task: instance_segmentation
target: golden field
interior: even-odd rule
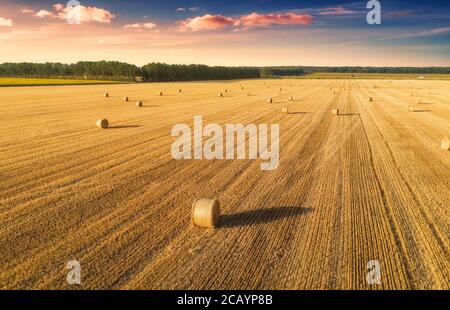
[[[68,289],[66,263],[74,258],[81,262],[82,289],[449,289],[450,257],[449,209],[450,185],[450,152],[440,149],[440,139],[450,136],[450,81],[341,80],[252,80],[248,81],[8,88],[0,89],[0,287],[14,289]],[[171,128],[178,123],[192,124],[194,115],[202,115],[204,123],[280,124],[280,167],[273,171],[260,171],[260,160],[174,160],[171,155]],[[221,226],[216,229],[202,229],[191,224],[191,205],[195,198],[219,198],[222,210]],[[382,285],[366,284],[367,263],[377,259],[381,265]],[[104,116],[112,128],[100,131],[94,123]],[[139,99],[145,103],[142,109],[134,105]],[[289,107],[290,114],[282,115],[282,107]],[[414,105],[418,112],[408,112],[408,105]],[[130,102],[124,104],[122,96],[130,96]],[[225,88],[229,91],[222,97],[217,97]],[[273,104],[265,103],[268,97],[273,97]],[[339,116],[330,113],[339,107]],[[108,91],[111,98],[102,97]]]

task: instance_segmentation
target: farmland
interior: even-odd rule
[[[8,87],[0,90],[0,287],[14,289],[68,289],[66,263],[74,258],[81,263],[82,276],[81,289],[449,289],[450,259],[449,205],[450,189],[450,152],[440,149],[440,139],[450,136],[450,81],[341,79],[331,80],[253,80],[222,82],[170,83],[41,87]],[[173,160],[170,150],[174,139],[170,131],[176,123],[192,124],[195,115],[202,115],[204,123],[280,124],[280,162],[277,170],[260,171],[260,160]],[[222,218],[218,229],[205,229],[191,225],[191,204],[197,198],[216,198],[221,202]],[[381,266],[381,285],[367,285],[367,262],[378,260]],[[95,122],[102,118],[108,118],[110,129],[96,129]],[[408,105],[414,105],[418,112],[408,112]],[[135,102],[142,100],[145,106],[137,109]],[[289,114],[282,114],[282,107],[289,107]],[[128,96],[131,102],[123,102],[123,96]],[[330,114],[337,107],[340,115]]]

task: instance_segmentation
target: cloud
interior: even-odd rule
[[[209,30],[215,30],[230,26],[236,25],[239,21],[234,19],[230,17],[226,17],[221,15],[214,15],[206,14],[206,15],[193,18],[189,18],[185,20],[180,22],[180,30],[190,30],[194,31]]]
[[[200,10],[200,8],[198,7],[192,7],[188,8],[180,7],[175,10],[178,12],[187,12],[185,11],[196,12]]]
[[[0,26],[12,27],[13,23],[11,19],[7,19],[2,17],[0,17]]]
[[[21,12],[25,14],[34,14],[35,12],[36,11],[32,9],[28,9],[26,8],[21,11]]]
[[[153,29],[157,27],[158,26],[154,23],[148,22],[144,23],[138,23],[128,24],[124,25],[124,28],[127,29],[137,29],[141,30],[148,29]]]
[[[81,6],[77,7],[66,7],[62,4],[58,3],[53,5],[53,11],[49,11],[44,9],[37,12],[34,16],[41,18],[50,18],[54,19],[65,20],[71,16],[75,16],[79,14],[81,18],[81,22],[87,22],[110,23],[116,16],[107,10],[102,8]]]
[[[441,28],[438,28],[427,31],[418,32],[414,33],[406,33],[394,36],[385,37],[380,39],[404,39],[411,38],[426,37],[450,33],[450,27],[445,27]]]
[[[43,18],[56,18],[56,15],[53,13],[49,11],[45,10],[42,10],[38,11],[35,15],[36,17]]]
[[[345,15],[357,13],[355,11],[341,7],[328,7],[330,8],[326,8],[320,9],[318,15]]]
[[[265,27],[273,25],[307,25],[311,24],[313,20],[312,16],[308,15],[301,15],[293,13],[273,14],[259,14],[255,12],[254,13],[241,17],[240,20],[241,24],[246,27]]]
[[[212,30],[216,30],[228,27],[236,27],[233,31],[237,31],[254,27],[266,27],[276,25],[281,25],[285,26],[290,25],[308,25],[312,23],[313,19],[311,15],[301,15],[293,13],[273,14],[259,14],[255,12],[254,13],[235,18],[219,15],[212,15],[208,14],[193,18],[189,18],[178,23],[180,24],[179,30],[184,31],[189,30],[193,31]]]

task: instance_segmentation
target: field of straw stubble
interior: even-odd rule
[[[450,152],[440,149],[440,140],[450,134],[450,81],[330,80],[251,80],[230,82],[6,88],[0,91],[0,288],[68,288],[66,263],[74,258],[81,262],[83,289],[449,289],[450,262],[449,258]],[[280,167],[273,171],[260,171],[259,160],[197,160],[175,161],[171,155],[171,128],[177,123],[192,124],[194,115],[202,115],[204,123],[280,124]],[[216,229],[202,229],[191,224],[191,204],[200,197],[220,199],[222,211],[221,226]],[[381,285],[370,286],[366,283],[367,263],[377,259],[381,265]],[[94,122],[103,117],[109,120],[110,129],[97,129]],[[136,100],[144,101],[144,108],[136,108]],[[416,112],[408,112],[408,105],[416,106]],[[131,102],[123,103],[122,96],[129,96]],[[282,114],[282,107],[289,107],[289,114]],[[330,114],[337,107],[340,115]],[[270,96],[274,103],[265,102]],[[226,88],[228,92],[218,96]]]

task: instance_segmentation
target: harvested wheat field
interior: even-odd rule
[[[0,93],[0,287],[13,289],[72,288],[66,283],[67,261],[77,260],[81,263],[82,289],[449,289],[450,259],[450,152],[441,148],[441,140],[450,135],[450,81],[364,80],[256,80],[225,82],[4,88]],[[280,164],[275,171],[260,171],[261,160],[174,160],[171,154],[171,128],[178,123],[192,124],[195,115],[202,115],[204,123],[280,124]],[[218,228],[210,229],[191,224],[192,203],[199,198],[218,199],[222,215]],[[366,282],[367,262],[378,260],[381,267],[381,284],[370,285]],[[108,119],[108,129],[97,128],[96,121]],[[289,115],[280,113],[283,107],[289,108]],[[145,102],[142,108],[135,108],[138,101]],[[415,112],[408,112],[409,105],[415,106]],[[332,109],[339,109],[338,116],[331,113]],[[267,98],[273,98],[273,103],[267,105]],[[131,102],[122,101],[126,95]]]

